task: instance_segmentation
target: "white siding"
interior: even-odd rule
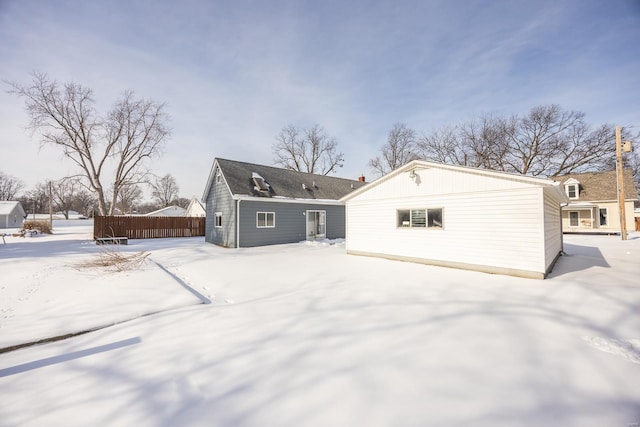
[[[524,184],[506,180],[502,189],[498,179],[476,176],[472,174],[438,173],[425,174],[420,170],[422,191],[407,191],[406,181],[415,186],[406,174],[400,174],[386,183],[347,202],[347,251],[465,264],[544,273],[546,265],[544,255],[544,219],[542,203],[542,188],[525,184],[527,188],[513,188]],[[397,227],[396,216],[397,208],[444,208],[444,229],[409,229]],[[483,181],[487,181],[486,187],[499,191],[481,191]],[[458,193],[450,194],[457,189]]]
[[[558,255],[562,250],[561,210],[560,206],[560,202],[552,193],[552,188],[546,188],[544,194],[544,222],[545,244],[545,267],[547,271],[554,263]]]
[[[371,200],[378,200],[422,196],[430,196],[452,194],[460,194],[499,190],[510,190],[524,188],[540,188],[537,185],[520,181],[507,175],[503,178],[483,175],[472,170],[463,172],[432,167],[424,169],[419,168],[414,171],[416,178],[411,178],[409,172],[401,173],[393,178],[372,187],[355,197],[358,201]]]

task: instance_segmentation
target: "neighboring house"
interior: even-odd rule
[[[0,228],[14,228],[21,227],[26,214],[20,202],[16,201],[0,201]]]
[[[202,203],[194,196],[193,196],[185,212],[185,216],[192,217],[202,217],[206,216],[206,211]]]
[[[620,214],[617,187],[617,174],[615,170],[604,172],[594,172],[564,175],[555,178],[561,182],[569,200],[568,204],[562,208],[563,228],[564,233],[620,233]],[[624,186],[624,199],[626,226],[627,231],[635,231],[634,214],[634,203],[638,198],[631,170],[625,168],[623,172]]]
[[[203,196],[206,206],[206,241],[226,247],[247,247],[296,242],[306,240],[343,238],[345,234],[345,217],[344,204],[338,200],[366,183],[359,181],[306,173],[261,165],[215,158]]]
[[[184,216],[187,210],[179,206],[170,206],[145,214],[145,216],[164,216],[179,217]]]
[[[347,217],[346,250],[351,254],[372,256],[495,273],[534,278],[545,278],[562,252],[561,206],[567,199],[559,183],[549,179],[422,161],[413,161],[344,197]]]

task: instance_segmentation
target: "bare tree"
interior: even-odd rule
[[[139,185],[133,184],[129,185],[121,186],[118,196],[118,202],[117,207],[121,213],[133,213],[135,205],[142,200],[142,191]]]
[[[51,190],[52,206],[54,211],[63,213],[68,220],[70,211],[75,211],[81,213],[86,214],[94,199],[82,184],[80,177],[65,177],[51,183]],[[43,185],[48,187],[48,183]]]
[[[506,118],[485,116],[454,127],[443,128],[426,135],[417,142],[421,157],[440,162],[511,172],[535,176],[555,176],[575,172],[601,169],[611,156],[615,147],[611,142],[613,126],[605,125],[593,128],[584,121],[584,113],[564,110],[558,105],[546,105],[533,108],[526,116],[513,116]]]
[[[533,108],[527,115],[520,117],[513,116],[510,120],[511,126],[507,127],[508,150],[502,158],[502,170],[537,176],[541,175],[554,176],[596,167],[612,154],[608,142],[611,138],[613,127],[605,124],[593,130],[584,120],[584,113],[564,110],[559,105],[544,105]]]
[[[49,202],[49,187],[47,183],[38,183],[34,189],[26,191],[22,196],[18,198],[26,212],[31,214],[48,212]]]
[[[416,151],[416,132],[403,123],[396,123],[391,130],[388,135],[387,143],[381,149],[381,154],[370,160],[369,165],[377,174],[381,176],[386,174],[409,162],[418,158]]]
[[[92,90],[74,83],[61,84],[50,80],[44,73],[34,73],[30,86],[10,82],[11,92],[24,99],[30,119],[30,128],[42,136],[41,144],[51,144],[60,148],[65,156],[79,167],[86,179],[86,186],[98,196],[98,210],[101,215],[112,214],[120,187],[144,181],[147,172],[145,161],[159,153],[162,145],[170,133],[167,124],[168,118],[164,110],[164,105],[152,101],[135,99],[133,93],[128,90],[105,117],[100,117],[96,109]],[[106,167],[115,164],[111,177],[113,188],[111,204],[107,204],[104,184]]]
[[[179,188],[174,177],[169,174],[167,174],[160,178],[156,177],[154,182],[150,184],[152,188],[152,197],[158,204],[160,208],[166,207],[172,204],[178,196]]]
[[[0,172],[0,200],[5,201],[12,201],[16,199],[19,193],[24,187],[24,183],[19,179],[13,176],[5,174],[2,172]]]
[[[173,200],[172,204],[187,209],[189,206],[191,201],[192,200],[187,198],[181,197],[179,197]]]
[[[281,130],[280,134],[276,135],[276,142],[272,146],[275,158],[274,163],[287,169],[310,173],[326,175],[336,171],[338,167],[342,167],[344,155],[338,152],[336,139],[327,135],[323,128],[318,125],[302,130],[290,125]]]

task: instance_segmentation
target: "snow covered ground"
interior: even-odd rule
[[[151,256],[139,271],[115,272],[80,267],[106,249],[92,243],[90,224],[85,221],[77,227],[57,226],[54,234],[22,239],[9,237],[0,249],[0,348],[70,333],[101,328],[72,338],[0,353],[0,425],[5,426],[432,426],[627,426],[640,424],[640,233],[633,233],[626,242],[615,236],[565,236],[565,252],[548,280],[540,281],[346,255],[343,243],[297,244],[235,250],[205,244],[202,238],[134,240],[119,248],[123,253],[145,251]]]

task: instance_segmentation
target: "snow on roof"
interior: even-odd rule
[[[12,213],[16,207],[17,206],[21,206],[20,202],[16,201],[0,201],[0,215],[7,215]]]

